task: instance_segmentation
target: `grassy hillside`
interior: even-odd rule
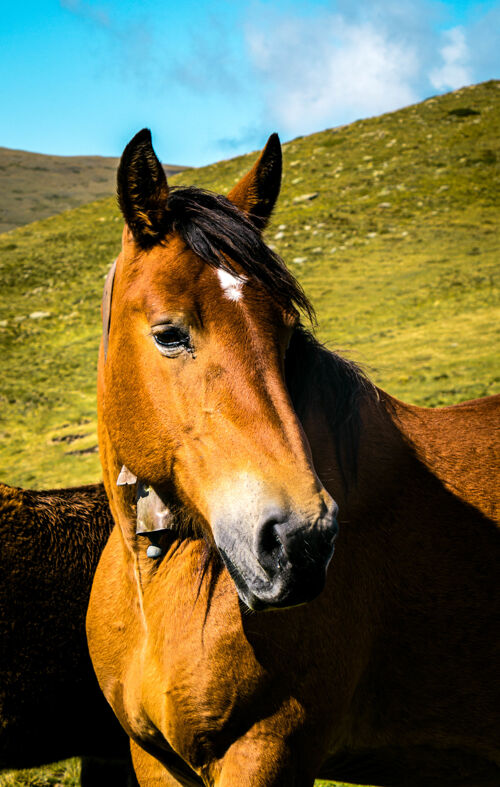
[[[116,171],[119,159],[99,156],[52,156],[5,148],[0,148],[0,233],[87,203],[98,198],[113,195],[115,191]],[[165,164],[166,173],[174,173],[184,168]]]
[[[375,381],[399,397],[432,407],[498,391],[499,160],[500,82],[491,82],[452,93],[391,114],[295,140],[284,147],[284,183],[280,203],[266,237],[282,253],[316,305],[321,339],[367,365]],[[9,483],[38,487],[94,481],[100,477],[95,426],[95,372],[100,329],[99,306],[105,273],[118,250],[122,223],[112,199],[105,199],[0,236],[0,316],[1,366],[0,387],[1,479]],[[185,173],[172,179],[226,192],[256,159],[254,154]],[[0,777],[0,784],[75,784],[77,766],[72,762],[69,771],[39,771],[36,775]]]

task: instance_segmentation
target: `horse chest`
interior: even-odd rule
[[[191,763],[209,760],[218,741],[227,734],[227,729],[241,720],[245,708],[252,700],[262,672],[248,643],[242,636],[232,615],[234,606],[239,613],[238,604],[233,589],[224,604],[228,606],[219,626],[205,619],[207,612],[202,599],[195,603],[195,594],[183,592],[182,581],[172,578],[172,584],[164,582],[165,605],[157,604],[158,595],[152,586],[146,594],[145,604],[146,617],[151,631],[144,658],[141,679],[141,694],[143,709],[171,746]]]
[[[169,746],[191,764],[201,763],[211,759],[218,742],[226,736],[228,727],[238,722],[260,683],[262,672],[247,641],[241,637],[239,608],[236,594],[228,581],[229,592],[218,588],[220,622],[208,621],[206,605],[202,597],[197,599],[192,576],[184,569],[180,576],[175,573],[175,562],[143,586],[141,603],[130,566],[123,565],[120,538],[115,530],[96,576],[88,616],[89,645],[101,688],[129,735],[161,754],[162,749]]]

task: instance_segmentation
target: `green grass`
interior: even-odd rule
[[[500,82],[491,82],[454,92],[390,114],[292,141],[284,147],[284,178],[282,194],[266,239],[281,253],[304,286],[318,312],[319,338],[365,365],[375,382],[402,399],[429,406],[449,404],[499,391],[499,288]],[[0,478],[7,483],[43,488],[95,481],[101,477],[97,451],[95,383],[100,326],[99,308],[105,273],[118,251],[122,224],[113,199],[105,199],[0,235],[0,347],[1,353],[0,410]],[[192,183],[226,193],[256,159],[254,154],[174,176],[172,182]],[[316,198],[296,201],[301,195],[318,193]]]
[[[20,771],[8,771],[0,774],[0,787],[78,787],[80,783],[80,760],[75,758],[68,760],[45,767]]]

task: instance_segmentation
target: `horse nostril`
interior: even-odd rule
[[[271,508],[264,512],[254,536],[254,553],[260,565],[269,577],[274,577],[276,572],[289,568],[297,570],[308,570],[313,566],[329,562],[333,553],[334,545],[338,532],[337,516],[339,506],[333,501],[329,501],[328,508],[322,512],[323,516],[312,523],[281,507]]]
[[[279,527],[286,519],[286,514],[283,512],[273,512],[273,514],[266,517],[259,527],[256,535],[255,544],[256,554],[261,565],[267,572],[269,570],[274,571],[279,564],[282,563],[285,554],[284,543],[280,535]]]

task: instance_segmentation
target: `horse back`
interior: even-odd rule
[[[398,427],[417,458],[429,472],[439,480],[449,492],[464,503],[473,507],[485,517],[500,526],[500,486],[497,481],[500,464],[500,394],[441,408],[422,408],[408,405],[393,399],[390,404]]]

